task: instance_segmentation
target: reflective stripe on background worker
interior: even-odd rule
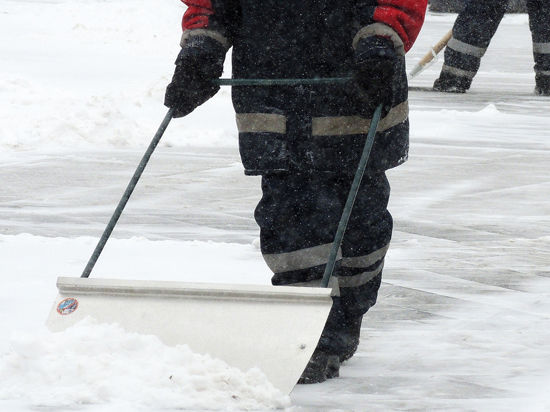
[[[477,1],[473,0],[468,2],[465,8],[458,16],[453,27],[453,35],[448,44],[444,54],[444,63],[439,77],[434,84],[435,91],[463,93],[469,89],[481,63],[481,59],[485,53],[507,9],[507,1],[497,0],[491,0]],[[532,36],[535,78],[535,94],[550,96],[550,0],[526,0],[527,11],[529,16],[529,24]]]

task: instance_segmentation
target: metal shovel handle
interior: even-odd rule
[[[80,278],[88,278],[104,248],[125,207],[154,151],[173,117],[174,109],[170,108],[168,111],[142,158],[119,202],[89,260]],[[337,83],[343,83],[349,81],[350,77],[338,77],[336,78],[289,79],[218,79],[214,82],[221,86],[255,86],[314,84]]]
[[[308,85],[312,84],[316,85],[321,84],[332,84],[345,83],[351,80],[353,77],[331,77],[327,78],[285,78],[263,79],[252,78],[248,79],[244,78],[245,79],[222,78],[215,80],[215,83],[220,86],[285,86]]]
[[[322,287],[328,287],[329,282],[334,270],[337,254],[342,242],[343,238],[353,207],[366,167],[374,141],[375,136],[379,121],[381,117],[382,105],[379,105],[375,110],[373,116],[360,160],[351,186],[337,230],[334,240],[332,244],[327,263],[321,283]]]
[[[145,168],[151,156],[163,135],[170,122],[173,117],[174,109],[169,109],[150,144],[149,145],[126,189],[92,254],[80,278],[88,278],[105,246],[121,215]],[[332,83],[345,82],[350,78],[314,78],[312,79],[218,79],[213,82],[221,86],[237,86],[246,85],[250,86],[261,85],[290,85],[311,84]]]
[[[145,168],[153,152],[161,139],[173,116],[174,109],[169,109],[155,135],[148,147],[139,164],[114,212],[103,233],[80,278],[88,278],[100,255],[107,241],[111,234],[123,211]]]

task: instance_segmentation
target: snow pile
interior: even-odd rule
[[[207,241],[150,240],[142,237],[133,237],[129,239],[110,238],[93,271],[93,277],[166,280],[197,282],[240,283],[269,285],[272,274],[266,266],[256,245],[257,241],[252,244],[242,244]],[[17,235],[0,235],[0,261],[3,267],[11,269],[3,274],[3,280],[17,282],[21,284],[39,274],[41,282],[45,282],[52,287],[52,293],[56,291],[54,285],[57,276],[79,276],[84,268],[97,243],[98,238],[89,237],[67,238],[53,238],[23,234]],[[24,259],[30,253],[34,259]],[[53,294],[46,299],[53,299]],[[4,297],[1,290],[0,297]]]
[[[178,52],[181,33],[181,20],[185,7],[178,0],[114,0],[108,1],[59,0],[48,2],[0,2],[0,25],[8,39],[0,45],[0,55],[4,56],[0,81],[0,150],[16,150],[133,147],[146,147],[167,110],[163,105],[164,92],[173,72],[173,64]],[[162,141],[162,145],[236,145],[236,127],[228,89],[225,89],[196,114],[173,124]],[[209,124],[208,131],[204,133],[204,124]]]
[[[61,333],[16,334],[11,338],[9,351],[0,357],[0,400],[19,399],[35,407],[73,407],[93,404],[130,405],[134,408],[153,407],[157,410],[170,408],[220,410],[249,410],[282,408],[288,406],[290,401],[270,384],[259,370],[250,370],[244,373],[216,359],[192,353],[187,346],[167,347],[157,337],[126,332],[117,325],[96,324],[91,319],[87,319]]]
[[[94,410],[103,406],[112,411],[121,404],[124,410],[148,409],[225,410],[268,409],[285,407],[291,401],[273,387],[259,370],[251,370],[245,373],[230,367],[222,361],[192,353],[187,346],[167,347],[155,337],[129,333],[114,325],[97,325],[90,321],[82,323],[61,333],[33,332],[41,327],[56,295],[55,280],[57,276],[79,276],[97,241],[93,237],[65,238],[51,238],[21,234],[16,236],[0,235],[0,273],[6,286],[0,290],[0,321],[6,332],[0,342],[0,401],[14,403],[13,408],[46,406],[51,408],[74,407],[85,404],[95,405]],[[113,277],[163,280],[268,283],[269,274],[255,245],[192,241],[153,241],[143,238],[113,239],[109,243],[92,275]]]
[[[548,140],[546,136],[535,131],[548,129],[548,118],[535,114],[508,113],[498,109],[494,104],[489,104],[477,111],[452,110],[446,109],[438,111],[436,115],[442,121],[434,121],[434,111],[411,111],[410,116],[413,127],[412,139],[434,139],[441,141],[455,142],[460,145],[488,142],[501,146],[508,146],[515,145],[521,139],[522,144],[537,149],[548,147]]]

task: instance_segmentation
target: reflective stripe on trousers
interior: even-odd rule
[[[270,269],[275,273],[279,273],[300,271],[314,268],[327,263],[328,255],[330,250],[331,244],[279,254],[267,254],[263,256]],[[382,272],[383,266],[383,259],[390,245],[386,246],[371,253],[365,256],[347,257],[341,257],[341,249],[338,255],[341,268],[353,268],[357,269],[361,268],[365,271],[343,277],[341,272],[337,282],[340,288],[358,287],[365,284]],[[321,287],[321,278],[307,281],[295,283],[292,285],[299,286]],[[375,268],[367,271],[366,269],[376,264]]]

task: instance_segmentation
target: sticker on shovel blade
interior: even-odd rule
[[[78,300],[75,298],[67,298],[63,300],[57,305],[57,312],[61,315],[68,315],[74,312],[78,307]]]

